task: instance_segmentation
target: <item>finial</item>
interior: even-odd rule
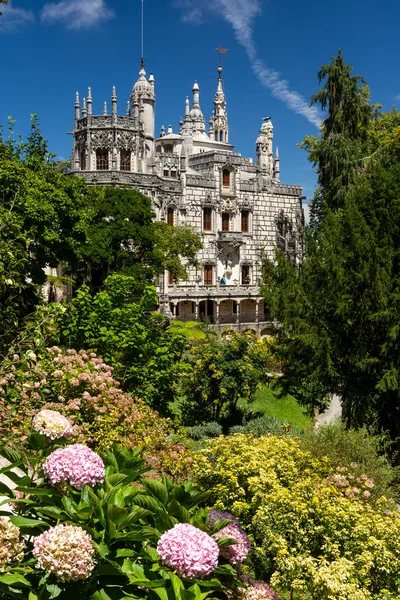
[[[107,106],[107,102],[105,101],[104,103],[103,116],[108,116]]]
[[[88,91],[87,100],[88,102],[92,100],[91,89],[91,87],[88,87]]]
[[[168,135],[173,133],[172,125],[170,125],[169,124],[168,129],[167,131]]]
[[[83,98],[82,111],[82,117],[86,117],[87,115],[87,111],[86,100],[87,99]]]
[[[111,97],[112,105],[112,114],[115,115],[117,114],[117,101],[116,88],[114,85],[112,88],[112,99]]]
[[[75,106],[80,106],[79,95],[79,94],[80,93],[76,92],[75,102]]]
[[[112,99],[115,100],[113,99],[117,100],[116,92],[116,88],[114,85],[112,88]]]
[[[165,128],[163,124],[161,127],[160,137],[164,137],[165,135]]]
[[[76,92],[75,103],[75,120],[78,120],[80,117],[80,107],[79,94],[80,93]]]
[[[275,160],[279,160],[279,154],[278,147],[276,147],[275,158]]]
[[[200,89],[198,84],[197,81],[195,81],[193,87],[192,91],[195,92],[195,91],[199,91],[199,89]]]
[[[87,110],[88,116],[91,115],[92,115],[92,102],[91,87],[88,87],[87,104]]]
[[[190,104],[189,99],[190,98],[186,97],[185,106],[185,116],[190,116]]]
[[[126,116],[130,117],[128,116],[130,116],[130,103],[128,99],[127,103]]]

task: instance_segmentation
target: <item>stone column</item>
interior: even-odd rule
[[[220,302],[218,301],[215,302],[216,306],[216,322],[217,326],[219,324]]]
[[[196,301],[195,304],[195,321],[199,321],[199,301]]]
[[[173,319],[176,319],[176,312],[177,304],[178,303],[174,302],[172,304],[172,315]]]
[[[240,300],[237,300],[237,305],[236,320],[236,324],[239,324],[240,322]]]
[[[256,302],[256,306],[255,321],[257,324],[259,321],[259,301],[257,298]]]

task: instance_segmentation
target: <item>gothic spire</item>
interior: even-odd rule
[[[223,82],[222,75],[223,69],[220,63],[217,70],[218,72],[218,76],[217,89],[214,101],[214,108],[212,117],[210,123],[210,134],[215,141],[219,141],[227,143],[229,135],[228,120],[225,97],[223,89]]]

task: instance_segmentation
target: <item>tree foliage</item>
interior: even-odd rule
[[[388,115],[375,114],[368,127],[366,115],[376,109],[363,106],[368,96],[364,88],[357,87],[348,67],[342,65],[341,73],[346,81],[341,87],[351,92],[338,95],[343,105],[340,111],[336,105],[338,85],[330,70],[323,95],[316,95],[329,109],[329,116],[322,129],[321,137],[312,150],[311,158],[316,164],[322,186],[312,205],[317,217],[304,234],[305,260],[299,269],[289,264],[278,254],[275,263],[265,261],[265,295],[272,312],[281,324],[278,334],[281,341],[280,349],[285,365],[284,389],[291,392],[312,410],[324,407],[330,393],[337,393],[341,398],[345,423],[358,427],[364,424],[390,432],[392,440],[400,436],[400,417],[399,308],[400,273],[399,269],[400,201],[400,163],[392,149],[398,118],[395,111]],[[323,150],[329,142],[325,135],[329,128],[339,141],[338,149],[342,142],[370,151],[376,148],[380,159],[358,164],[353,177],[340,180],[347,167],[339,164],[333,155],[329,160]],[[343,116],[356,115],[356,121],[350,128],[342,126]]]

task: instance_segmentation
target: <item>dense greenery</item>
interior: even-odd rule
[[[317,598],[321,600],[378,600],[398,598],[398,574],[400,566],[400,514],[394,501],[378,494],[384,490],[390,493],[385,476],[378,483],[365,472],[363,464],[342,462],[338,468],[324,455],[313,456],[302,449],[298,440],[291,436],[268,436],[256,438],[251,435],[236,434],[211,440],[206,448],[195,456],[194,473],[200,483],[210,490],[215,507],[221,510],[231,510],[244,523],[254,542],[251,559],[257,575],[270,580],[275,588],[291,591],[291,598]],[[375,452],[375,460],[380,467],[375,470],[377,474],[383,474],[381,461]],[[370,452],[370,467],[374,455]]]
[[[305,145],[318,172],[320,188],[312,202],[312,222],[304,236],[304,262],[298,269],[277,254],[275,263],[266,261],[264,275],[266,299],[274,315],[281,323],[279,334],[281,356],[284,360],[283,389],[291,392],[312,411],[325,405],[331,392],[341,397],[345,422],[356,427],[365,424],[390,432],[393,441],[400,436],[399,304],[400,166],[398,147],[392,143],[398,132],[399,115],[393,110],[389,115],[381,115],[376,107],[370,106],[368,91],[364,82],[353,75],[340,54],[320,70],[320,77],[326,80],[322,91],[314,96],[314,100],[329,110],[322,127],[320,140],[306,140]]]

